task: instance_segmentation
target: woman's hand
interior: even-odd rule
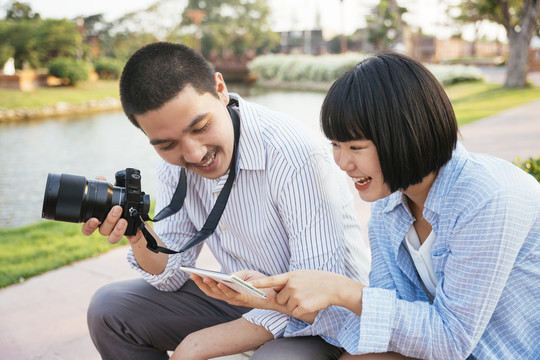
[[[277,305],[285,306],[289,315],[300,319],[313,314],[332,305],[337,305],[347,308],[361,316],[362,290],[364,286],[345,276],[338,274],[324,271],[312,270],[299,270],[269,277],[253,279],[252,284],[256,287],[261,289],[270,288],[281,288],[275,299]]]

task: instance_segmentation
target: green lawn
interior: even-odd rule
[[[29,108],[29,109],[55,105],[59,102],[64,102],[74,104],[81,104],[89,100],[101,100],[110,97],[119,98],[118,81],[108,81],[100,80],[95,82],[87,82],[81,83],[74,87],[66,86],[38,88],[32,91],[23,92],[18,90],[0,89],[0,108],[12,109],[23,108]]]
[[[508,89],[495,84],[475,83],[468,83],[449,86],[446,90],[452,102],[458,122],[460,126],[495,114],[540,98],[540,88]]]
[[[45,221],[20,228],[0,230],[0,288],[22,281],[28,278],[63,266],[77,261],[98,255],[118,246],[127,244],[125,237],[118,245],[112,245],[102,236],[97,234],[87,237],[81,233],[81,224],[77,224],[51,221]]]

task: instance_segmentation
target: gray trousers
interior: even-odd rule
[[[92,298],[88,311],[88,324],[92,340],[104,360],[115,359],[168,359],[167,350],[173,350],[189,334],[201,329],[240,318],[249,308],[234,306],[227,303],[207,296],[190,280],[176,292],[160,292],[142,279],[137,279],[109,284],[99,289]],[[307,360],[322,359],[338,359],[344,351],[340,348],[335,347],[327,343],[319,337],[300,337],[296,338],[281,338],[267,342],[254,353],[251,359],[303,359]]]

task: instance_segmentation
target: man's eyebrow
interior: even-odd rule
[[[202,113],[194,117],[194,118],[192,121],[186,128],[183,132],[183,133],[187,133],[201,121],[205,119],[209,114],[208,112],[206,113]]]
[[[150,142],[151,145],[154,146],[168,142],[174,141],[171,139],[151,139]]]
[[[201,121],[207,117],[209,113],[202,113],[198,115],[197,115],[186,128],[186,129],[182,131],[183,134],[187,133]],[[149,143],[153,146],[173,141],[176,141],[173,139],[151,139]]]

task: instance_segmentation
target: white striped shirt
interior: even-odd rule
[[[238,99],[241,127],[238,154],[237,176],[226,207],[214,234],[206,240],[207,245],[221,265],[224,272],[234,272],[244,269],[252,269],[268,275],[273,275],[299,269],[317,269],[341,273],[367,284],[370,265],[369,249],[363,246],[361,230],[355,216],[352,196],[347,185],[345,176],[334,163],[328,146],[318,134],[285,115],[246,101],[232,93]],[[227,178],[227,174],[218,179],[207,179],[187,170],[187,194],[183,208],[176,214],[155,224],[154,228],[167,247],[177,251],[204,224]],[[159,275],[148,274],[139,268],[131,251],[128,255],[129,262],[141,271],[146,280],[161,291],[175,291],[183,285],[189,275],[179,270],[178,266],[194,266],[202,244],[184,253],[170,256],[165,271]],[[156,212],[168,205],[179,180],[180,168],[161,161],[158,170]],[[254,309],[243,316],[252,323],[263,326],[277,337],[282,335],[288,320],[288,316],[267,310]]]

